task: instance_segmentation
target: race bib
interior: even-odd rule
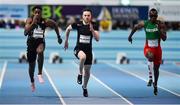
[[[156,40],[148,40],[148,46],[151,47],[158,47],[158,39],[154,39]]]
[[[42,30],[38,25],[38,28],[36,29],[34,29],[33,36],[35,38],[43,38],[44,30]]]
[[[90,36],[80,35],[79,42],[82,43],[90,43]]]

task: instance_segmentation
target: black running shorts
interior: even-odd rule
[[[29,37],[27,40],[27,58],[29,63],[31,63],[35,61],[36,59],[37,54],[36,50],[38,46],[42,43],[44,44],[44,50],[45,48],[45,42],[43,38],[40,38],[36,39],[32,37]]]
[[[92,56],[92,51],[86,51],[82,49],[80,49],[77,45],[74,49],[74,55],[79,59],[78,55],[79,51],[83,51],[86,55],[86,59],[84,65],[91,65],[92,64],[93,54]]]

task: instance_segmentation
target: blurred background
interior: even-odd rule
[[[6,60],[17,61],[22,53],[26,51],[26,38],[23,34],[24,27],[25,23],[27,17],[31,16],[31,10],[34,5],[41,5],[43,10],[42,14],[44,18],[48,18],[52,19],[56,21],[61,31],[61,34],[64,40],[64,33],[65,29],[68,25],[81,19],[82,9],[89,7],[93,12],[93,21],[98,23],[101,36],[101,39],[99,43],[93,41],[94,50],[94,54],[97,60],[101,61],[102,60],[114,61],[117,60],[118,53],[123,53],[119,55],[126,55],[127,58],[132,61],[144,61],[143,49],[144,43],[145,33],[141,30],[134,34],[134,40],[135,38],[133,45],[127,42],[127,38],[129,34],[132,27],[140,21],[148,19],[148,10],[151,8],[157,8],[159,15],[158,19],[165,22],[167,27],[168,35],[168,40],[162,43],[162,47],[164,52],[163,57],[164,61],[180,61],[179,49],[180,45],[178,41],[180,39],[179,35],[180,25],[180,0],[116,0],[89,0],[88,2],[84,0],[27,0],[29,1],[21,0],[0,0],[0,60],[2,61]],[[54,32],[49,29],[46,34],[46,45],[45,58],[49,59],[50,55],[54,52],[58,53],[64,61],[74,59],[73,50],[76,40],[76,31],[72,32],[70,36],[70,49],[66,52],[63,51],[63,45],[58,45],[56,41],[56,36]]]
[[[43,104],[82,105],[88,105],[92,104],[97,105],[112,104],[116,105],[125,104],[133,105],[146,104],[180,104],[180,23],[180,0],[0,0],[0,104]],[[71,31],[69,39],[69,49],[64,52],[64,42],[59,46],[55,32],[51,29],[47,29],[45,34],[46,40],[45,59],[43,71],[43,75],[46,82],[42,85],[37,82],[37,77],[35,77],[37,85],[36,92],[31,92],[30,83],[28,73],[28,67],[26,53],[27,44],[26,43],[27,38],[24,34],[24,27],[26,19],[31,16],[31,10],[34,5],[41,5],[43,10],[42,14],[44,18],[49,18],[55,20],[59,27],[63,41],[65,38],[65,28],[70,24],[80,20],[82,11],[85,8],[90,8],[93,12],[93,21],[98,22],[100,33],[100,42],[93,41],[93,52],[94,56],[93,63],[95,63],[92,67],[90,80],[88,85],[89,97],[85,99],[82,95],[82,87],[76,83],[78,71],[78,61],[74,55],[73,50],[75,46],[77,38],[77,33],[75,30]],[[139,22],[148,19],[148,11],[152,8],[156,8],[159,14],[158,19],[166,23],[167,29],[167,39],[164,43],[162,40],[161,46],[163,51],[163,63],[160,68],[160,77],[158,83],[158,96],[154,96],[153,91],[153,87],[147,87],[148,75],[148,69],[143,51],[145,40],[145,33],[143,28],[134,34],[132,45],[128,41],[128,37],[133,26]],[[35,75],[37,75],[38,70],[36,65]]]

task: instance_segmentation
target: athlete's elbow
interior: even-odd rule
[[[71,30],[72,29],[67,28],[65,31],[65,33],[68,33],[69,34]]]
[[[166,33],[162,34],[161,35],[161,39],[164,41],[166,41],[167,37]]]
[[[24,32],[24,36],[27,36],[28,35],[28,31],[26,29]]]
[[[99,38],[95,38],[96,41],[99,42]]]
[[[165,37],[161,39],[164,41],[166,41],[167,37]]]

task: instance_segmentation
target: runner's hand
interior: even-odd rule
[[[33,24],[37,24],[38,19],[38,15],[34,15],[33,18],[32,24],[33,22]]]
[[[58,43],[61,44],[63,40],[62,39],[61,37],[58,37]]]
[[[90,25],[90,31],[94,31],[94,29],[92,23],[88,24]]]
[[[132,44],[132,37],[128,37],[128,41]]]
[[[65,41],[64,48],[65,50],[68,49],[68,41]]]

